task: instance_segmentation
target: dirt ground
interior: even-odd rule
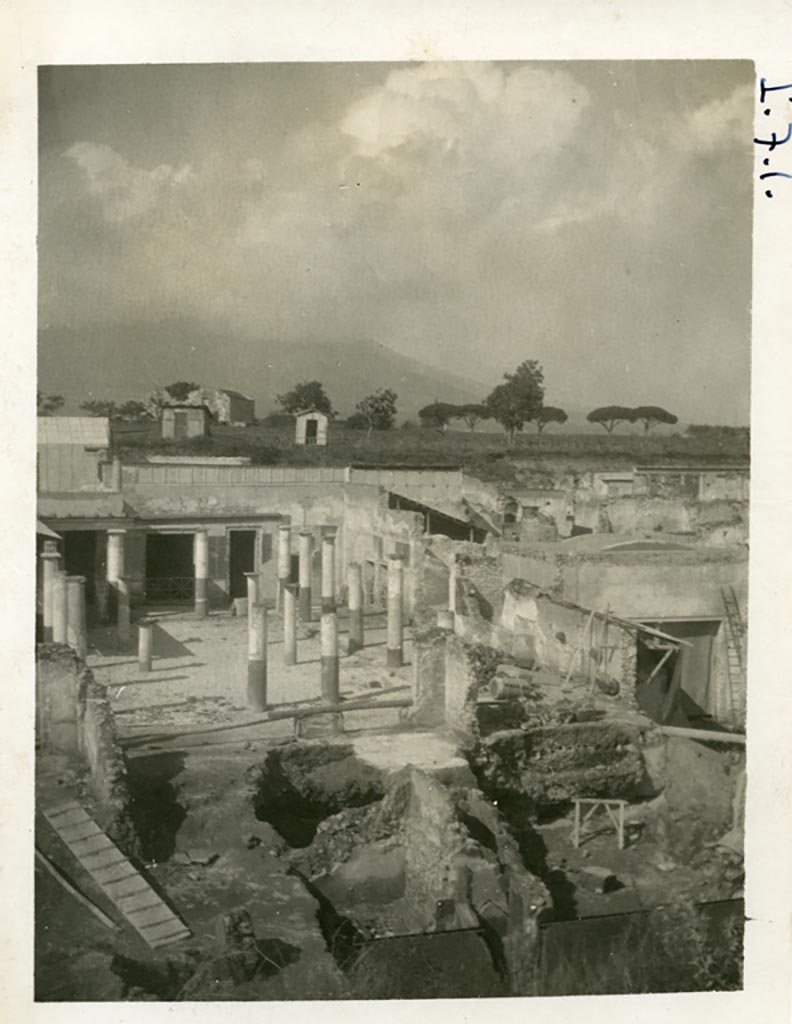
[[[217,740],[229,739],[221,727],[242,725],[261,719],[263,714],[246,707],[247,663],[247,620],[222,611],[200,621],[189,612],[148,614],[156,622],[151,673],[141,673],[134,650],[118,651],[113,629],[95,629],[90,632],[88,663],[98,683],[108,687],[120,737],[156,737],[199,729],[218,729]],[[405,666],[397,669],[386,667],[385,620],[382,614],[370,614],[365,617],[365,648],[351,656],[342,656],[346,639],[346,616],[339,614],[341,697],[397,697],[409,695],[411,642],[405,635]],[[269,618],[268,643],[268,703],[275,709],[306,706],[320,699],[319,622],[299,626],[297,665],[283,665],[282,621],[274,611]],[[233,729],[234,739],[283,738],[292,734],[292,722],[288,720],[257,726],[252,730]],[[378,719],[367,716],[367,725],[390,725],[398,719],[397,711],[391,710]]]

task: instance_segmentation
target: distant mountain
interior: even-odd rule
[[[164,321],[154,320],[110,325],[79,331],[69,328],[44,327],[39,333],[39,386],[44,392],[64,394],[69,404],[63,411],[77,413],[80,403],[93,396],[118,401],[143,397],[156,387],[177,380],[191,380],[206,386],[228,387],[253,396],[259,417],[277,408],[277,396],[303,380],[320,379],[339,413],[349,415],[359,400],[382,386],[397,391],[399,418],[416,418],[417,410],[437,399],[453,403],[481,401],[488,387],[456,374],[446,373],[370,340],[335,343],[258,341],[219,332],[182,320]]]

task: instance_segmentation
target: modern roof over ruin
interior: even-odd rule
[[[110,441],[109,419],[102,417],[38,417],[38,445],[78,445],[87,448],[108,448]]]

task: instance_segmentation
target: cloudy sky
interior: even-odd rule
[[[70,362],[69,337],[159,316],[199,322],[233,354],[238,345],[262,348],[308,341],[331,345],[365,338],[489,386],[524,358],[538,358],[545,367],[548,399],[586,409],[603,404],[662,404],[693,422],[747,423],[750,355],[753,68],[746,62],[708,62],[396,64],[298,64],[45,68],[40,74],[39,326],[64,343],[48,347],[42,374],[51,383]],[[139,358],[156,378],[158,350],[141,330]]]

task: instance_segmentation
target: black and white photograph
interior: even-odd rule
[[[782,683],[754,666],[755,601],[787,592],[752,572],[757,508],[752,419],[768,417],[756,383],[756,305],[768,292],[756,269],[756,220],[792,203],[792,80],[769,75],[747,48],[721,57],[533,58],[453,56],[431,36],[414,35],[410,59],[319,59],[305,39],[294,59],[128,59],[71,60],[69,43],[26,70],[36,101],[29,132],[35,217],[32,331],[37,406],[28,521],[16,536],[31,584],[17,596],[30,689],[29,780],[30,994],[36,1004],[94,1004],[110,1020],[116,1003],[286,1003],[390,1002],[397,1018],[454,1000],[498,999],[529,1014],[549,997],[746,994],[746,929],[758,915],[748,899],[753,877],[754,693]],[[457,1003],[456,1020],[489,1004]],[[776,474],[789,467],[780,433]]]

